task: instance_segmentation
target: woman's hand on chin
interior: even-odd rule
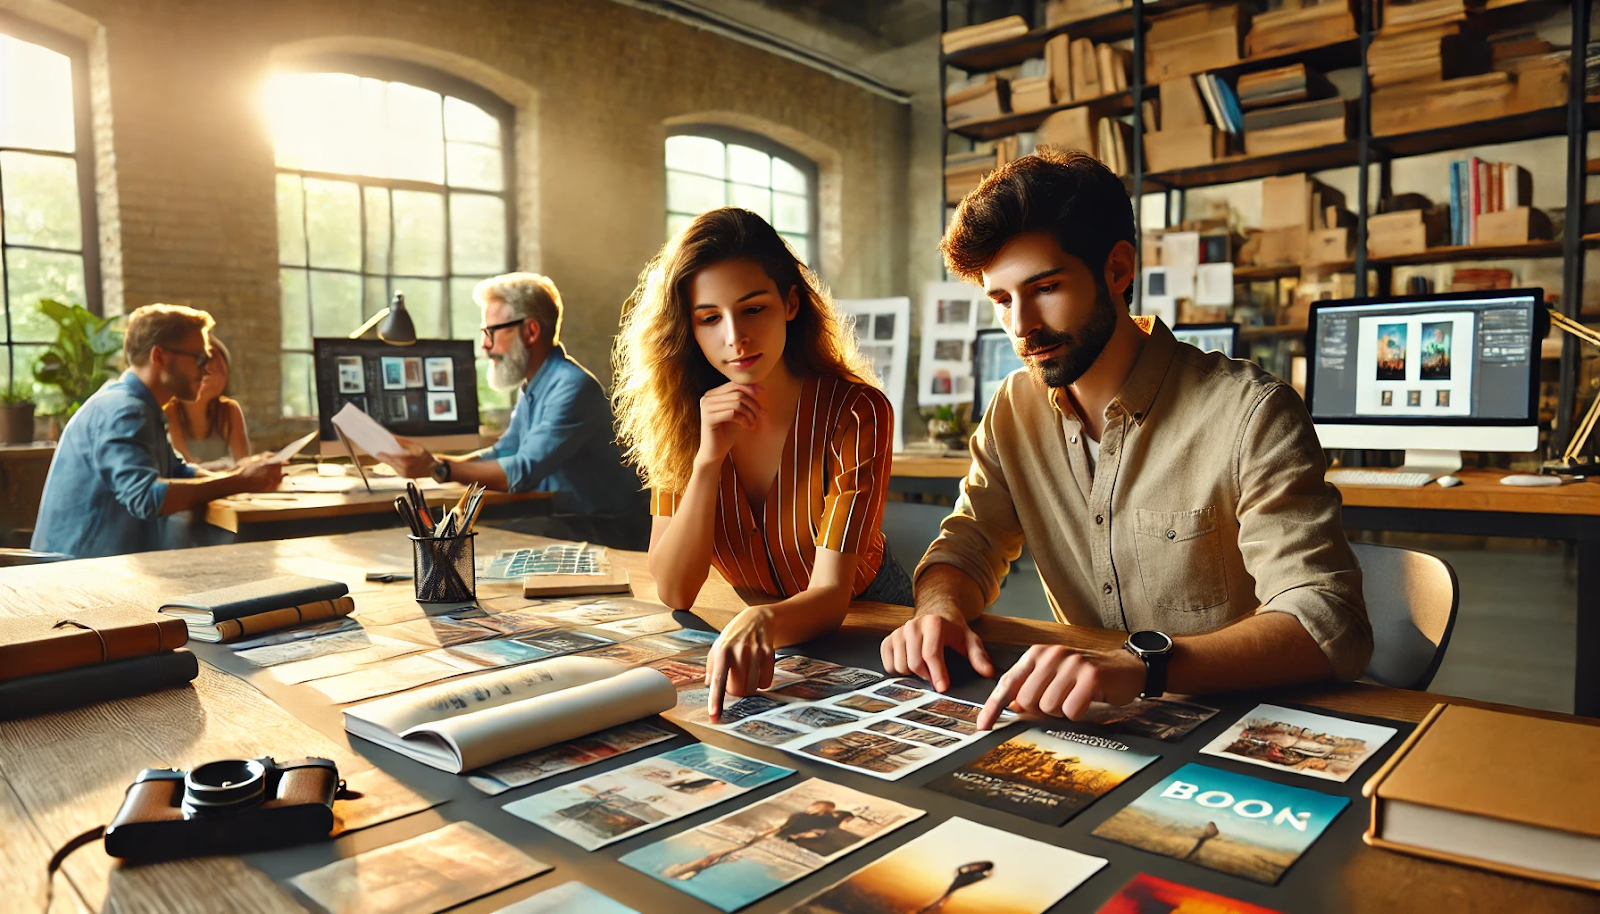
[[[725,694],[739,698],[771,687],[774,668],[774,651],[770,629],[773,614],[768,606],[751,606],[742,611],[725,627],[708,654],[706,682],[710,690],[708,698],[708,712],[713,722],[719,719],[723,708]]]
[[[756,397],[765,389],[760,385],[749,385],[730,382],[707,392],[700,400],[701,420],[699,462],[718,465],[731,449],[741,431],[754,429],[766,410]]]

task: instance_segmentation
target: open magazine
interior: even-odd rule
[[[564,657],[470,676],[356,705],[344,711],[345,730],[433,767],[458,774],[520,754],[570,740],[673,708],[677,697],[671,681],[659,671],[590,658]]]

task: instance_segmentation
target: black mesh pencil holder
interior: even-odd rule
[[[443,537],[425,537],[409,536],[413,547],[415,598],[422,603],[462,602],[475,599],[474,540],[476,533],[463,536]]]

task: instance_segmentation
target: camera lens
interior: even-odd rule
[[[191,814],[205,814],[232,811],[258,803],[264,798],[266,769],[259,760],[228,759],[216,761],[199,766],[190,772],[185,779],[184,806]]]

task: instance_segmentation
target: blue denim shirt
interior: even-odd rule
[[[86,558],[191,546],[186,516],[160,516],[170,478],[193,478],[196,470],[181,460],[170,445],[164,415],[154,395],[130,370],[91,396],[65,426],[48,474],[32,540],[32,549]]]
[[[480,451],[478,456],[499,461],[512,492],[555,491],[552,508],[556,513],[609,515],[648,514],[648,497],[634,471],[625,465],[613,431],[611,409],[600,383],[585,368],[569,358],[558,344],[523,388],[523,395],[512,412],[506,432],[493,447]]]

